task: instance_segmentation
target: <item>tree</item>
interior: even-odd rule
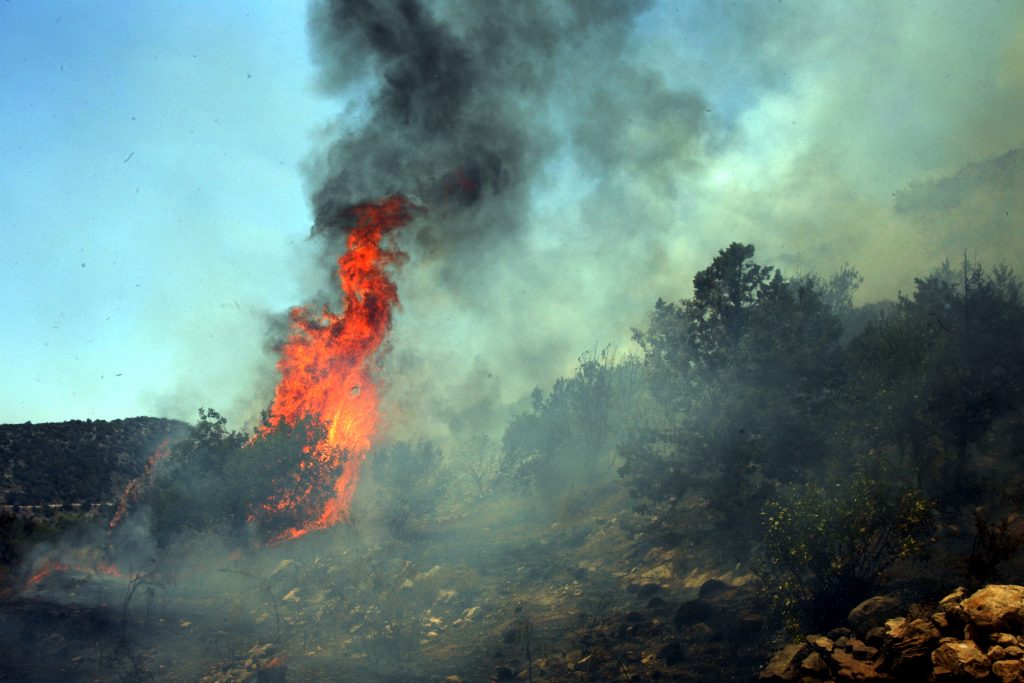
[[[617,359],[610,349],[580,355],[572,376],[558,378],[547,396],[538,388],[533,392],[533,411],[516,415],[503,434],[500,475],[506,482],[539,483],[550,490],[570,487],[578,483],[593,483],[612,472],[617,454],[616,446],[628,431],[643,423],[646,388],[642,378],[640,360],[633,356]]]
[[[647,330],[633,332],[640,345],[653,392],[661,404],[662,424],[638,434],[619,449],[625,463],[619,473],[628,478],[635,495],[656,500],[682,496],[690,491],[702,495],[720,523],[747,538],[756,533],[756,516],[776,481],[793,481],[830,450],[832,397],[843,380],[842,329],[835,312],[820,290],[820,281],[812,278],[786,280],[778,269],[753,263],[754,246],[733,244],[720,252],[709,267],[694,276],[694,297],[673,304],[658,300]],[[859,276],[847,273],[847,289]]]
[[[917,279],[913,296],[902,296],[851,342],[849,356],[851,375],[846,401],[852,408],[848,421],[851,435],[861,439],[864,447],[877,449],[891,447],[906,455],[923,480],[937,495],[948,491],[949,486],[962,486],[972,447],[986,434],[994,421],[1016,409],[1021,403],[1024,349],[1018,341],[1024,332],[1024,305],[1021,300],[1019,280],[1007,268],[996,268],[989,275],[981,266],[965,261],[958,273],[947,263],[926,277]]]
[[[370,474],[377,487],[377,494],[373,502],[374,511],[380,515],[389,531],[397,538],[406,538],[417,524],[436,512],[448,486],[448,474],[442,466],[443,452],[433,442],[422,440],[415,442],[399,441],[375,450],[369,457],[370,465]]]
[[[259,539],[266,540],[319,517],[328,499],[335,495],[334,484],[340,472],[321,459],[308,457],[309,451],[326,439],[326,426],[310,416],[293,425],[282,424],[269,431],[259,431],[252,437],[228,429],[224,418],[213,409],[199,409],[199,419],[185,438],[171,446],[170,454],[153,465],[153,482],[146,489],[144,501],[150,506],[150,524],[158,544],[164,546],[183,533],[221,532],[242,540],[252,530]]]

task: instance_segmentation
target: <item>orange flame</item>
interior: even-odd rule
[[[395,196],[353,208],[356,224],[347,237],[347,251],[338,259],[338,274],[344,298],[342,315],[335,314],[325,306],[317,316],[301,306],[291,310],[292,331],[283,348],[277,367],[281,374],[264,433],[272,432],[283,424],[293,427],[308,417],[325,426],[326,436],[304,452],[298,466],[300,470],[322,471],[333,479],[333,495],[323,505],[318,516],[284,532],[277,539],[298,537],[311,530],[326,528],[346,518],[360,468],[376,431],[379,416],[377,388],[373,383],[374,361],[390,329],[393,309],[398,303],[397,288],[388,275],[388,267],[402,262],[404,253],[381,245],[383,239],[409,221],[411,206],[403,196]],[[306,487],[298,491],[281,491],[261,507],[268,513],[300,510],[307,505],[311,489]]]
[[[91,575],[102,574],[113,577],[124,577],[117,567],[110,563],[99,561],[92,564],[75,564],[54,560],[46,560],[25,582],[24,586],[28,588],[38,584],[50,576],[59,573],[75,572],[85,575]]]
[[[164,439],[147,462],[141,475],[128,483],[119,501],[117,509],[109,524],[109,528],[115,528],[125,516],[130,506],[136,503],[140,498],[144,488],[152,477],[153,469],[157,462],[170,455],[170,439]]]

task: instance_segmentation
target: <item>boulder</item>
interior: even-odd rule
[[[641,600],[647,599],[662,591],[662,586],[656,583],[645,583],[638,588],[637,593],[637,598]]]
[[[889,681],[893,680],[891,676],[878,670],[876,662],[859,658],[852,653],[841,649],[835,649],[829,657],[833,668],[836,672],[836,681],[848,682],[873,681]]]
[[[733,587],[721,580],[712,578],[704,582],[700,587],[698,593],[699,598],[708,599],[730,590]]]
[[[865,600],[852,609],[848,616],[849,625],[859,636],[863,637],[873,628],[884,625],[887,620],[900,615],[904,607],[903,602],[898,596],[890,595],[879,595]]]
[[[701,622],[706,622],[712,617],[713,609],[709,603],[701,599],[696,599],[683,602],[677,610],[674,618],[674,622],[677,628],[681,628]]]
[[[901,678],[912,678],[924,675],[930,665],[930,655],[940,636],[939,632],[930,620],[916,619],[909,621],[901,617],[888,620],[885,626],[886,630],[884,646],[892,673]]]
[[[1014,631],[1024,624],[1024,587],[1013,585],[994,585],[983,587],[961,603],[964,617],[971,625],[983,631]]]
[[[828,672],[828,667],[825,661],[818,652],[812,652],[801,661],[800,668],[802,673],[813,676],[825,676]]]
[[[676,641],[670,641],[660,648],[657,654],[657,656],[664,659],[666,666],[672,666],[683,661],[685,657],[685,653],[684,649],[680,643]]]
[[[967,680],[983,680],[988,677],[992,666],[990,659],[983,653],[973,641],[960,641],[952,640],[940,644],[931,655],[931,659],[937,674],[939,669],[947,671],[954,677]]]
[[[1004,660],[993,663],[992,667],[992,673],[999,678],[1002,683],[1024,683],[1024,663],[1020,660]]]
[[[793,683],[801,677],[801,666],[803,661],[812,651],[810,647],[803,643],[795,643],[786,646],[772,658],[759,675],[759,680],[775,683]]]

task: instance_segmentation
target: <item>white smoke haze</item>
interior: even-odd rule
[[[754,243],[760,260],[792,273],[831,273],[849,262],[866,277],[857,302],[890,298],[912,286],[912,278],[966,252],[984,262],[1020,266],[1021,240],[1011,227],[1022,209],[1024,123],[1015,113],[1024,100],[1018,41],[1023,25],[1020,9],[1001,5],[775,4],[729,8],[697,3],[560,3],[553,5],[340,2],[314,4],[310,24],[324,88],[351,97],[335,143],[309,167],[316,215],[328,223],[341,206],[394,191],[408,193],[427,210],[401,241],[410,258],[397,275],[401,303],[385,368],[390,428],[439,436],[465,430],[467,414],[481,421],[476,430],[493,431],[534,386],[545,386],[572,367],[581,352],[609,345],[628,352],[631,328],[643,326],[655,299],[687,297],[692,276],[731,240]],[[469,191],[455,189],[459,172],[479,184]]]
[[[641,536],[611,518],[633,506],[615,473],[616,443],[556,470],[547,490],[476,490],[466,474],[473,459],[499,452],[509,419],[530,409],[532,390],[572,374],[582,354],[622,358],[635,351],[631,330],[646,327],[654,302],[690,296],[692,277],[731,242],[754,243],[757,262],[780,267],[786,275],[831,274],[848,262],[864,276],[858,305],[895,297],[945,259],[1024,267],[1024,5],[985,3],[792,3],[734,5],[678,1],[563,0],[546,2],[479,2],[479,0],[313,0],[307,23],[318,88],[338,117],[310,132],[311,150],[297,173],[310,199],[310,239],[293,238],[286,247],[255,226],[251,243],[237,248],[212,229],[208,241],[181,239],[170,249],[195,293],[188,318],[165,314],[177,301],[168,287],[147,300],[151,370],[179,378],[173,389],[155,388],[144,398],[156,413],[195,421],[196,407],[213,405],[233,428],[251,432],[279,379],[274,364],[289,332],[286,303],[342,310],[335,263],[345,247],[351,205],[402,192],[423,210],[395,239],[408,258],[393,271],[401,304],[380,360],[381,422],[347,523],[270,548],[251,537],[254,525],[217,534],[183,525],[184,530],[159,549],[145,501],[113,532],[40,545],[27,567],[102,550],[125,571],[162,560],[161,575],[176,577],[158,591],[172,620],[193,612],[206,622],[201,633],[230,633],[246,646],[274,635],[275,610],[285,609],[296,624],[287,637],[322,619],[340,662],[352,641],[403,643],[387,625],[411,623],[443,604],[453,615],[487,602],[511,624],[513,610],[508,585],[531,586],[520,568],[560,582],[565,576],[597,577],[574,607],[581,614],[602,580],[612,584],[636,578],[613,574],[608,548],[591,547],[593,568],[553,547],[576,532],[566,511],[581,494],[593,506],[585,523],[603,524],[634,551]],[[423,472],[384,472],[373,459],[398,444],[435,443],[444,455]],[[283,261],[295,273],[287,285],[250,264]],[[221,644],[196,639],[181,649],[224,660]],[[207,480],[170,480],[213,506]],[[408,502],[417,475],[431,480],[433,500]],[[368,603],[394,608],[370,637]],[[379,670],[400,677],[410,665],[385,652]],[[495,623],[479,624],[475,637],[490,647]],[[203,267],[202,253],[228,254],[217,268]],[[438,600],[450,588],[458,588],[458,609]],[[124,593],[122,580],[99,600]]]

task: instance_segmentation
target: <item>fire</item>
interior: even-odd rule
[[[122,495],[114,516],[109,524],[110,528],[116,527],[126,514],[130,506],[140,499],[143,489],[152,477],[153,469],[156,463],[168,456],[171,452],[169,439],[164,439],[147,462],[141,475],[128,483]]]
[[[101,574],[113,577],[124,577],[117,567],[111,563],[100,561],[93,563],[78,564],[52,560],[46,560],[25,582],[25,588],[37,585],[50,576],[59,573],[75,572],[84,575],[94,575]]]
[[[284,425],[294,427],[304,420],[312,420],[326,429],[322,437],[303,453],[298,470],[330,478],[331,495],[320,507],[318,515],[282,533],[279,538],[297,537],[311,530],[326,528],[346,518],[360,468],[376,431],[379,417],[377,388],[373,380],[375,362],[389,331],[394,307],[398,304],[397,287],[388,274],[389,267],[401,263],[405,254],[381,244],[385,238],[410,220],[411,204],[402,196],[395,196],[353,208],[355,226],[347,237],[347,250],[338,260],[338,275],[343,296],[343,310],[339,316],[326,306],[317,314],[299,306],[291,310],[292,332],[283,347],[277,367],[281,375],[264,430],[264,436]],[[314,488],[304,484],[295,490],[281,490],[263,505],[264,513],[293,512],[307,507]]]
[[[26,586],[32,586],[36,585],[54,573],[60,573],[70,571],[71,567],[64,563],[56,561],[46,561],[26,582]]]

